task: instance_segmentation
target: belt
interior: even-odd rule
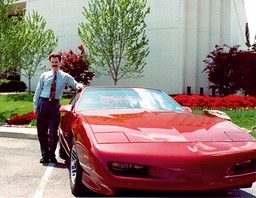
[[[49,102],[59,102],[59,99],[52,99],[48,98],[40,97],[41,100]]]

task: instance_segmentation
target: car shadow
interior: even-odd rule
[[[60,162],[54,163],[51,162],[47,163],[43,163],[43,166],[47,166],[57,168],[63,169],[67,169],[68,167],[66,163],[67,162]]]
[[[124,191],[119,193],[115,196],[111,196],[101,195],[93,193],[85,193],[78,197],[142,197],[147,198],[145,197],[164,198],[162,197],[169,198],[208,198],[206,197],[213,198],[218,198],[216,197],[223,198],[256,198],[256,196],[253,195],[240,189],[226,189],[228,190],[224,190],[205,192],[158,192],[132,191],[134,190]]]
[[[245,198],[243,197],[250,198],[256,198],[256,196],[253,195],[247,192],[240,189],[226,189],[228,190],[224,190],[205,192],[153,192],[133,191],[129,191],[122,195],[119,194],[119,197],[154,197],[179,198],[186,198],[184,197],[191,198],[207,198],[205,197],[214,198],[218,197],[223,198]]]

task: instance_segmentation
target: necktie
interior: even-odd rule
[[[54,76],[51,86],[50,95],[49,99],[52,100],[56,99],[55,98],[56,90],[56,86],[57,72],[54,72]]]

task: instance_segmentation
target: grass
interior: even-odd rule
[[[226,113],[231,117],[232,121],[233,122],[239,126],[243,127],[250,130],[253,126],[256,126],[256,109],[240,109],[236,110],[227,110]]]
[[[24,93],[16,93],[14,94],[0,94],[0,123],[4,123],[6,119],[12,116],[12,114],[16,113],[20,115],[33,111],[33,96],[32,94]],[[61,99],[61,104],[67,104],[69,101],[71,96],[69,95],[64,95],[62,101]]]
[[[7,118],[11,117],[12,114],[16,113],[20,115],[33,111],[33,97],[32,93],[31,95],[27,93],[17,93],[13,94],[0,94],[0,123],[4,123]],[[229,115],[234,123],[241,127],[251,130],[252,126],[256,126],[256,109],[241,109],[237,110],[221,110],[223,111]],[[69,101],[72,95],[64,94],[62,101],[61,99],[61,104],[67,104]],[[197,113],[201,113],[201,110],[193,109],[193,112]]]
[[[256,109],[238,109],[232,110],[226,109],[222,109],[220,110],[224,112],[231,118],[232,122],[241,127],[245,128],[249,130],[254,126],[256,126]],[[198,109],[192,109],[194,113],[202,113],[202,110]]]

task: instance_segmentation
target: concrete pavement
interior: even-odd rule
[[[0,137],[16,138],[25,139],[38,139],[37,135],[37,131],[36,128],[19,127],[7,126],[0,126]]]

